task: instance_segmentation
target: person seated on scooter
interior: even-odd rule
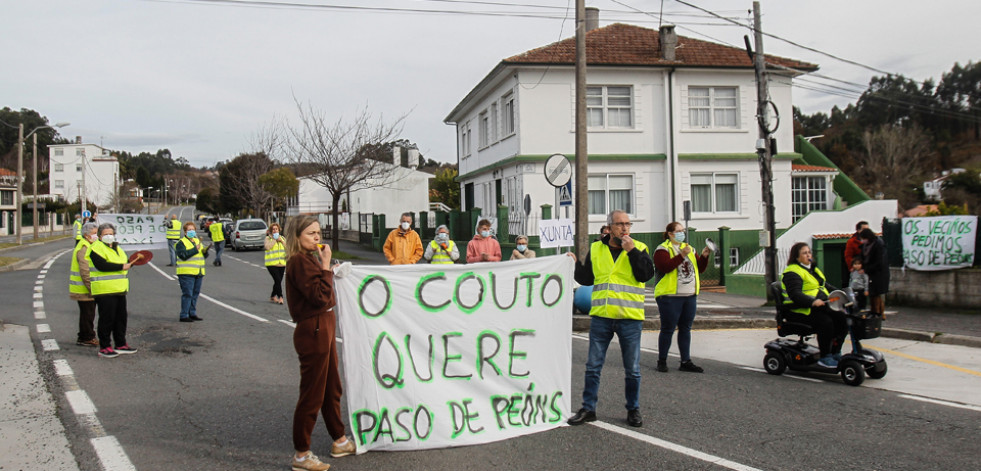
[[[789,321],[801,323],[811,326],[816,333],[821,357],[817,364],[831,369],[836,367],[847,331],[847,324],[843,313],[830,309],[827,303],[829,291],[836,289],[826,283],[826,279],[820,269],[813,265],[812,253],[810,248],[806,243],[800,242],[792,246],[786,268],[782,275],[782,288],[787,297],[784,303],[789,308],[786,317]]]

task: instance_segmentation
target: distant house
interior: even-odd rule
[[[386,215],[386,224],[394,228],[402,213],[427,211],[429,207],[429,181],[434,175],[416,170],[419,159],[419,151],[415,149],[408,149],[408,159],[402,159],[402,149],[397,147],[393,151],[393,164],[384,163],[391,173],[391,177],[386,179],[389,183],[385,184],[381,181],[374,182],[370,181],[364,185],[365,189],[353,191],[344,195],[340,202],[341,210],[345,214],[340,221],[341,230],[357,229],[359,215],[382,214]],[[297,204],[289,208],[290,214],[312,214],[325,215],[333,211],[331,195],[326,189],[308,177],[300,177]],[[326,216],[322,222],[329,222]]]
[[[15,229],[16,204],[15,203],[18,177],[16,172],[5,168],[0,168],[0,234],[10,235],[14,233]]]
[[[923,183],[923,191],[925,200],[933,202],[937,202],[942,201],[942,188],[945,181],[952,175],[953,175],[965,172],[965,169],[961,168],[955,168],[951,170],[944,170],[940,176]]]
[[[756,85],[753,65],[744,49],[676,35],[674,27],[666,24],[658,30],[618,23],[598,28],[598,17],[587,13],[586,54],[587,59],[588,223],[590,234],[596,234],[611,209],[628,211],[639,239],[658,244],[666,223],[683,219],[685,201],[691,203],[691,225],[704,237],[722,227],[730,228],[736,252],[727,254],[730,263],[742,263],[759,251],[758,234],[763,227],[762,192],[757,153]],[[456,127],[462,208],[478,208],[492,216],[497,205],[506,205],[513,216],[509,233],[537,233],[533,218],[523,218],[523,201],[528,198],[535,213],[542,204],[556,205],[555,190],[544,180],[543,163],[550,154],[561,153],[574,160],[575,132],[575,38],[570,38],[503,59],[449,113],[443,122]],[[807,224],[807,214],[855,205],[871,199],[815,147],[792,134],[793,79],[816,70],[816,65],[784,57],[767,56],[770,98],[783,119],[774,136],[777,151],[772,162],[777,231],[780,235],[796,224]],[[836,217],[804,232],[851,232],[857,219],[849,215]],[[862,217],[871,221],[895,216],[895,209],[876,203],[864,206]]]
[[[120,177],[119,162],[108,150],[93,144],[82,144],[82,137],[76,137],[75,143],[67,144],[54,144],[49,146],[50,170],[49,181],[51,194],[69,202],[78,201],[83,191],[87,199],[100,207],[105,207],[111,204]]]

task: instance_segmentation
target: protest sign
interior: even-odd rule
[[[349,272],[335,278],[344,375],[344,392],[352,430],[359,453],[371,450],[417,450],[486,443],[547,430],[563,425],[570,414],[572,281],[574,260],[564,255],[517,261],[461,265],[351,266]]]
[[[112,223],[115,227],[116,241],[123,246],[139,246],[138,249],[153,249],[166,248],[167,218],[163,215],[131,214],[99,214],[97,218],[97,224]]]
[[[554,219],[550,220],[543,220],[539,221],[539,226],[540,248],[548,248],[569,246],[573,246],[575,242],[575,226],[572,219]]]
[[[934,271],[947,270],[971,266],[974,262],[978,217],[959,215],[957,216],[945,216],[902,219],[902,237],[904,264],[908,268],[921,271]]]

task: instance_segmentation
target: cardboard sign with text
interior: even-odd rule
[[[975,256],[978,216],[959,215],[957,216],[945,216],[902,219],[902,238],[904,263],[907,268],[922,271],[940,271],[972,266]]]

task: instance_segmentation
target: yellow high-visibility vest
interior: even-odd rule
[[[78,253],[81,249],[87,249],[86,257],[88,257],[88,251],[91,245],[87,239],[82,239],[75,247],[72,254],[69,283],[69,292],[75,294],[90,294],[89,288],[85,285],[81,275],[77,257]]]
[[[170,240],[177,240],[181,238],[181,223],[176,219],[171,219],[170,224],[166,232],[166,238]]]
[[[96,253],[108,262],[122,265],[128,263],[128,261],[125,251],[119,246],[114,250],[100,241],[91,244],[90,249],[86,255],[86,259],[90,266],[90,278],[91,292],[93,296],[112,294],[124,294],[128,292],[129,284],[126,270],[106,272],[101,271],[92,263],[91,254]]]
[[[784,270],[784,274],[791,272],[800,276],[803,281],[802,290],[804,294],[815,298],[819,292],[823,292],[826,296],[829,294],[824,284],[819,282],[808,270],[796,263],[792,263]],[[791,309],[792,312],[809,315],[811,310],[810,306],[807,307]],[[784,300],[784,305],[792,305],[793,301],[787,296]],[[815,267],[815,271],[821,278],[825,277],[819,268]],[[781,276],[781,288],[786,294],[787,290]]]
[[[442,250],[435,240],[430,242],[433,253],[431,264],[455,264],[450,255],[453,251],[455,247],[455,242],[449,239],[446,251]]]
[[[673,270],[666,274],[660,279],[655,287],[654,296],[656,298],[663,295],[677,294],[678,274],[677,270]],[[694,269],[695,277],[695,295],[698,295],[700,291],[700,279],[697,262],[696,253],[694,248],[687,256]],[[676,256],[673,245],[669,239],[659,245],[666,248],[672,258]],[[679,245],[679,250],[689,246],[685,242]]]
[[[176,275],[205,275],[205,259],[200,249],[198,252],[186,260],[182,260],[178,257],[176,261]],[[179,243],[182,243],[187,250],[191,249],[200,244],[199,238],[189,239],[187,237],[180,239]]]
[[[265,266],[285,266],[286,264],[285,237],[281,235],[270,249],[265,251]]]
[[[601,241],[596,241],[590,247],[590,258],[594,275],[594,282],[589,315],[615,319],[643,320],[645,316],[644,309],[645,292],[644,283],[637,280],[634,276],[626,250],[614,261],[609,247]],[[641,242],[634,241],[636,248],[642,251],[647,251],[647,246]]]
[[[223,228],[222,223],[217,221],[212,223],[209,227],[209,229],[212,241],[216,243],[224,241]]]

